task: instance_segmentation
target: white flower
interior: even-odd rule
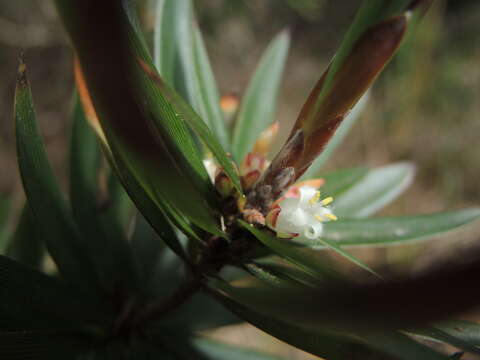
[[[302,236],[311,239],[316,239],[322,234],[324,222],[338,219],[327,206],[334,200],[330,197],[320,200],[320,192],[313,187],[309,186],[303,186],[299,188],[299,193],[297,197],[291,197],[280,201],[271,211],[267,216],[267,222],[270,227],[277,232],[277,237],[288,238],[298,236]]]

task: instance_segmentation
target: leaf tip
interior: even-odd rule
[[[18,60],[19,62],[17,80],[17,84],[19,88],[23,88],[27,87],[28,83],[27,72],[27,68],[25,60],[25,55],[23,51],[19,55]]]
[[[284,27],[280,32],[278,36],[285,41],[289,43],[290,43],[292,35],[292,29],[289,27]]]

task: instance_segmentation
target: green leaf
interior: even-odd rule
[[[111,307],[96,295],[83,293],[78,287],[67,284],[55,278],[50,277],[10,259],[0,256],[0,306],[0,329],[9,330],[38,329],[88,331],[96,326],[100,331],[100,326],[108,327],[113,317]]]
[[[454,346],[459,349],[466,351],[473,354],[480,354],[480,347],[479,347],[473,343],[466,341],[461,337],[456,336],[452,334],[447,330],[445,332],[442,325],[433,325],[417,330],[409,331],[412,335],[417,335],[442,342]]]
[[[308,287],[312,287],[317,285],[318,281],[317,279],[301,269],[293,265],[281,262],[276,259],[269,257],[271,258],[261,259],[258,261],[260,266],[264,269],[283,279],[292,281],[298,284],[299,283],[303,285]]]
[[[212,152],[229,177],[231,178],[238,191],[241,191],[240,180],[230,160],[214,134],[219,129],[211,131],[205,123],[195,111],[174,91],[160,78],[153,68],[153,64],[146,51],[136,39],[131,39],[135,45],[136,51],[145,62],[141,64],[151,81],[155,83],[160,91],[156,96],[158,103],[167,100],[178,114],[198,135]],[[194,85],[198,77],[199,89],[193,88],[189,91],[194,96],[198,96],[198,91],[205,90],[202,96],[204,107],[212,111],[206,111],[204,115],[210,118],[215,111],[211,109],[217,108],[217,112],[219,112],[219,101],[213,99],[219,95],[215,95],[216,90],[211,88],[214,83],[209,75],[208,70],[201,75],[199,69],[195,70],[193,59],[189,60],[188,54],[193,50],[188,48],[189,38],[194,36],[193,29],[189,29],[193,34],[188,34],[188,21],[191,17],[191,7],[190,0],[183,0],[174,2],[178,8],[179,13],[175,15],[179,17],[178,25],[180,28],[179,33],[182,40],[176,39],[176,44],[182,44],[180,51],[183,60],[193,62],[188,66],[183,67],[188,70],[189,77],[188,88]],[[202,65],[206,62],[205,56],[199,55],[198,59]],[[208,80],[210,83],[210,90],[206,89]],[[151,91],[156,92],[154,88],[149,87]],[[203,177],[206,173],[205,169],[203,169]],[[213,127],[217,128],[217,125],[212,123]],[[216,121],[221,121],[218,117]]]
[[[83,242],[80,237],[53,173],[45,152],[43,141],[40,135],[36,120],[30,89],[26,75],[26,66],[22,63],[20,67],[15,99],[15,117],[18,163],[23,184],[30,208],[45,241],[47,249],[58,267],[60,272],[65,278],[89,288],[95,285],[97,279],[93,270],[92,261]]]
[[[257,286],[245,287],[235,287],[217,280],[211,280],[210,287],[219,291],[218,295],[221,300],[225,296],[232,302],[238,303],[252,311],[252,309],[265,317],[269,317],[279,321],[283,321],[296,327],[304,328],[308,332],[312,334],[322,333],[342,335],[353,341],[358,342],[376,350],[400,359],[429,359],[433,360],[446,359],[444,356],[398,332],[386,329],[376,332],[375,327],[365,323],[358,328],[347,318],[338,322],[325,321],[334,312],[338,312],[340,309],[320,307],[320,297],[328,296],[328,289],[320,291],[316,289],[283,289]],[[349,306],[355,307],[355,299],[348,300]]]
[[[171,103],[175,105],[175,109],[181,114],[184,119],[198,135],[213,154],[220,165],[231,180],[235,187],[240,192],[242,192],[239,176],[236,170],[232,164],[232,161],[220,144],[216,138],[196,112],[173,90],[158,76],[148,64],[143,64],[144,69],[157,85],[163,94]]]
[[[149,195],[158,202],[166,201],[176,207],[197,225],[208,232],[222,236],[216,209],[214,188],[204,167],[194,139],[185,122],[174,108],[170,101],[163,96],[141,64],[151,64],[148,52],[143,46],[128,21],[120,3],[108,4],[91,0],[77,2],[71,1],[57,1],[57,5],[77,51],[78,56],[94,106],[107,138],[110,148],[115,148],[115,156],[120,156],[125,165]],[[111,58],[114,53],[117,60],[112,63]],[[109,18],[108,26],[103,20]]]
[[[169,0],[157,0],[155,15],[154,44],[154,48],[153,52],[154,56],[154,63],[158,71],[165,82],[171,86],[175,85],[174,81],[176,60],[176,42],[177,42],[175,29],[176,19],[175,15],[176,2]]]
[[[244,264],[245,269],[251,274],[260,280],[271,286],[277,287],[297,285],[304,284],[289,276],[285,276],[285,274],[281,272],[276,271],[271,267],[266,266],[254,263]]]
[[[369,92],[366,92],[353,108],[340,125],[330,140],[321,154],[317,157],[302,178],[314,178],[318,172],[325,164],[333,154],[337,148],[343,141],[350,131],[353,126],[362,114],[370,97]]]
[[[376,272],[366,265],[356,257],[343,250],[339,245],[334,242],[326,240],[322,235],[322,237],[314,240],[309,240],[310,247],[315,243],[321,246],[325,246],[348,260],[376,277],[381,278]]]
[[[167,84],[176,88],[203,119],[225,149],[229,147],[226,125],[220,107],[220,99],[216,83],[200,30],[194,22],[194,18],[191,0],[161,0],[157,2],[155,35],[154,44],[155,64],[160,74]]]
[[[163,171],[159,172],[153,167],[154,161],[146,167],[147,172],[159,183],[153,184],[146,177],[142,184],[147,187],[151,195],[158,197],[163,201],[167,200],[189,216],[197,225],[210,232],[220,235],[217,215],[215,213],[215,196],[213,186],[204,166],[198,149],[194,143],[185,122],[181,119],[181,115],[167,98],[161,93],[156,85],[147,74],[142,74],[145,91],[145,98],[148,108],[155,114],[152,125],[156,128],[153,132],[158,139],[164,139],[165,149],[171,157],[169,166],[172,172]],[[136,157],[128,162],[132,168],[136,168]],[[170,179],[166,180],[167,174]]]
[[[124,10],[133,29],[138,37],[142,43],[144,47],[147,47],[147,41],[143,31],[142,26],[139,16],[139,8],[138,1],[134,0],[121,0],[123,5]]]
[[[44,240],[38,230],[37,225],[28,204],[25,204],[20,216],[20,219],[17,225],[15,232],[7,249],[7,256],[33,268],[40,269],[42,264],[44,252]]]
[[[99,206],[98,191],[99,173],[102,159],[100,146],[98,143],[96,135],[86,120],[84,112],[78,98],[76,96],[73,114],[73,123],[70,148],[70,199],[73,216],[83,231],[88,232],[92,235],[92,231],[87,230],[92,228],[95,232],[99,226],[96,224],[96,217],[91,215],[97,214]]]
[[[71,143],[70,176],[70,196],[73,214],[82,235],[83,243],[87,246],[96,266],[96,271],[101,279],[103,286],[110,291],[124,287],[135,288],[136,279],[129,245],[125,236],[124,224],[120,224],[113,220],[115,209],[117,205],[112,194],[108,193],[104,204],[100,204],[99,193],[99,174],[102,160],[101,149],[94,131],[87,122],[80,101],[76,99]]]
[[[291,345],[315,355],[331,360],[352,360],[356,359],[352,348],[353,344],[347,339],[333,336],[321,331],[317,331],[307,330],[298,325],[291,324],[283,319],[276,318],[259,313],[255,307],[248,307],[243,304],[234,298],[228,297],[216,292],[214,297],[233,312],[253,325],[273,336]],[[360,356],[357,360],[363,360]]]
[[[358,182],[336,199],[331,208],[339,218],[345,217],[362,218],[366,217],[380,210],[399,196],[411,183],[413,179],[415,170],[414,166],[409,163],[397,163],[390,165],[376,168],[372,170]]]
[[[91,345],[82,337],[71,334],[59,333],[55,331],[21,330],[23,331],[14,331],[0,332],[0,358],[3,360],[52,360],[77,359],[76,356],[83,352]]]
[[[108,203],[106,207],[104,217],[107,222],[111,224],[105,226],[113,226],[124,231],[128,231],[128,229],[131,224],[133,218],[134,210],[133,204],[127,193],[120,182],[115,173],[111,172],[108,177]]]
[[[195,52],[193,24],[193,10],[191,0],[169,0],[175,4],[170,7],[173,11],[170,13],[165,13],[164,16],[170,16],[174,18],[173,28],[168,30],[170,35],[174,38],[176,49],[176,53],[174,73],[175,79],[175,88],[192,107],[198,111],[198,84],[196,74],[194,52]]]
[[[195,348],[211,360],[226,360],[224,359],[233,360],[280,360],[280,357],[266,354],[252,349],[243,348],[204,338],[197,338],[192,341]]]
[[[461,320],[450,320],[435,325],[435,327],[453,336],[457,337],[474,345],[480,347],[480,325],[477,323]]]
[[[197,110],[199,114],[207,123],[210,129],[218,139],[221,145],[227,150],[230,148],[229,140],[229,136],[227,132],[226,123],[220,107],[220,97],[216,82],[201,33],[198,27],[194,29],[195,35],[195,56],[196,74],[198,85],[197,98]]]
[[[331,196],[335,198],[339,196],[360,181],[369,171],[369,169],[362,167],[356,168],[344,169],[329,173],[321,176],[321,178],[325,180],[325,184],[320,189],[323,194],[323,197],[327,196]]]
[[[162,253],[165,249],[166,244],[161,240],[161,236],[171,236],[175,237],[175,233],[171,227],[163,227],[161,235],[157,234],[155,230],[151,226],[141,213],[137,213],[136,216],[134,230],[130,240],[133,254],[136,260],[137,264],[141,269],[140,271],[142,280],[150,281],[153,276],[152,273],[156,271],[157,266]]]
[[[236,324],[242,321],[235,315],[220,304],[204,294],[198,293],[190,301],[185,304],[179,309],[165,318],[162,322],[169,328],[179,329],[193,333],[201,331],[210,330],[220,327]]]
[[[239,224],[257,238],[262,243],[276,253],[287,260],[303,269],[306,272],[318,279],[334,279],[338,280],[339,276],[335,271],[324,264],[320,258],[310,251],[303,251],[293,245],[287,241],[279,239],[269,232],[255,228],[255,227],[240,220]]]
[[[161,235],[167,233],[162,238],[169,247],[180,257],[186,260],[187,258],[185,251],[176,236],[170,236],[172,233],[169,217],[173,220],[178,228],[185,233],[193,237],[196,235],[190,225],[173,207],[169,206],[165,203],[160,203],[156,202],[150,197],[142,186],[138,182],[128,169],[124,166],[119,157],[115,159],[109,158],[112,167],[118,176],[130,197],[138,209],[156,232]]]
[[[10,207],[10,200],[5,195],[1,194],[0,197],[0,254],[3,254],[8,245],[8,239],[9,235],[8,222],[11,208]]]
[[[260,61],[250,81],[242,99],[235,125],[233,136],[233,153],[235,158],[239,163],[243,158],[252,148],[258,135],[270,125],[274,121],[277,99],[279,91],[281,79],[285,65],[290,42],[290,36],[288,31],[283,31],[274,38],[262,56]]]
[[[383,217],[364,219],[341,219],[337,221],[325,223],[322,238],[342,246],[369,245],[385,245],[421,239],[426,240],[445,232],[453,230],[480,218],[480,208],[472,208],[455,211],[443,212],[425,215],[393,217]]]

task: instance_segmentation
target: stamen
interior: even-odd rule
[[[316,204],[319,200],[321,195],[320,192],[321,191],[316,191],[315,195],[309,200],[309,204],[312,205]]]
[[[321,215],[317,215],[313,216],[316,217],[314,218],[321,222],[325,221],[325,218]]]
[[[335,221],[338,220],[337,216],[336,216],[333,214],[328,213],[324,215],[331,220]]]
[[[321,202],[322,205],[324,206],[328,205],[333,202],[333,197],[328,197],[324,199]]]

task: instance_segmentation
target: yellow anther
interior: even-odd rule
[[[314,215],[315,219],[321,222],[325,221],[325,218],[323,216],[319,215],[315,215],[315,217]]]
[[[333,197],[328,197],[324,199],[321,202],[322,205],[324,206],[328,205],[333,202]]]
[[[335,221],[338,220],[337,216],[336,216],[333,214],[328,213],[324,215],[331,220]]]
[[[316,204],[319,201],[320,197],[320,191],[317,191],[313,197],[309,200],[309,204],[312,205]]]

